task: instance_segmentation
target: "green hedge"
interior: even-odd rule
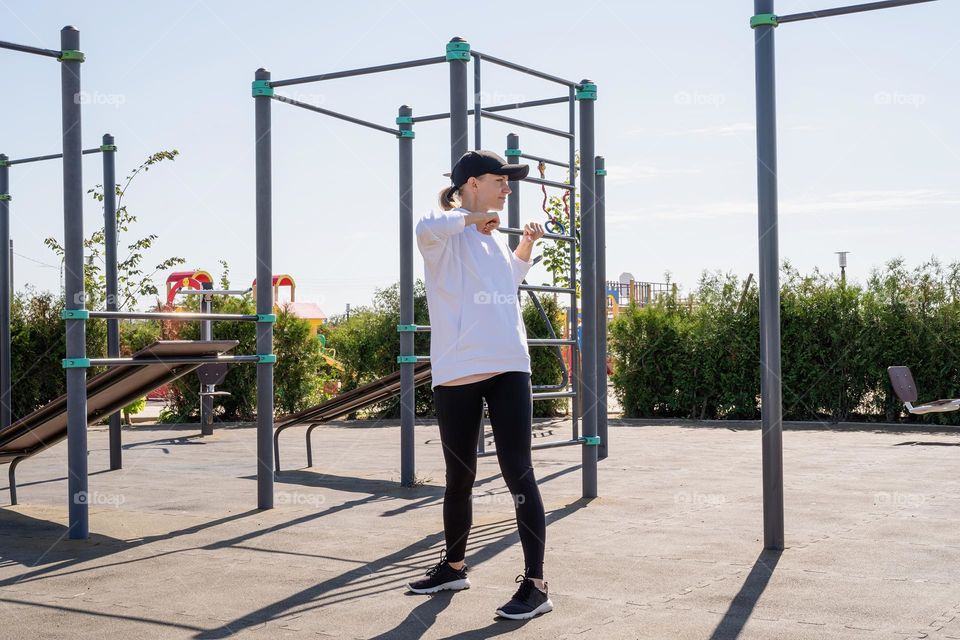
[[[960,381],[960,263],[944,266],[935,260],[909,271],[899,259],[872,273],[865,286],[848,285],[818,272],[803,277],[788,264],[783,267],[781,297],[783,416],[787,420],[872,421],[907,419],[902,405],[892,393],[885,368],[894,364],[910,365],[923,398],[958,397]],[[744,291],[743,283],[733,275],[705,274],[690,299],[666,298],[647,308],[628,307],[609,325],[609,350],[616,362],[611,381],[627,417],[676,417],[706,419],[754,419],[759,417],[759,302],[756,284]],[[908,419],[954,424],[960,422],[955,414],[937,414],[928,417]]]

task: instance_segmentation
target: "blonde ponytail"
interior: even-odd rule
[[[460,205],[459,188],[452,185],[441,190],[439,194],[439,204],[442,210],[447,211],[454,209]]]

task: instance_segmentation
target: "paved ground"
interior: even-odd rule
[[[488,638],[496,636],[534,638],[960,638],[960,558],[957,433],[805,429],[785,433],[787,549],[781,554],[761,552],[760,437],[755,425],[616,422],[611,425],[612,456],[600,465],[600,499],[580,500],[579,448],[538,450],[535,461],[548,513],[547,574],[557,611],[525,624],[494,620],[493,610],[511,594],[522,562],[510,501],[493,458],[481,459],[476,491],[475,526],[468,553],[474,587],[463,593],[425,597],[404,594],[403,583],[435,562],[441,547],[442,463],[434,424],[417,426],[417,464],[422,487],[398,488],[398,426],[342,423],[316,431],[317,465],[305,470],[302,432],[288,432],[281,438],[284,468],[276,486],[277,509],[255,511],[254,429],[228,428],[202,440],[194,430],[138,426],[125,432],[125,470],[108,472],[106,432],[91,430],[91,540],[64,540],[66,512],[65,445],[60,445],[21,466],[20,506],[0,508],[0,638]],[[566,427],[556,424],[553,437],[565,437]]]

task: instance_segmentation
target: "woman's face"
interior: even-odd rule
[[[502,211],[507,197],[511,192],[506,176],[490,174],[485,174],[475,178],[471,178],[470,182],[475,182],[475,191],[474,196],[477,209],[481,211]]]

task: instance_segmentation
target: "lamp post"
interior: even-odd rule
[[[845,286],[845,271],[848,263],[847,256],[850,252],[848,251],[838,251],[835,252],[838,257],[839,266],[841,271],[841,286]]]

